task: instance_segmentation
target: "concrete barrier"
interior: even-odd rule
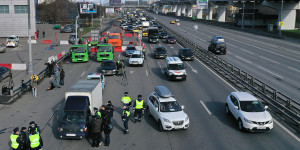
[[[61,40],[60,43],[60,45],[68,45],[69,43],[69,42],[65,40]]]
[[[53,42],[50,40],[42,40],[42,44],[51,44]]]
[[[114,52],[122,52],[122,47],[118,46],[114,48]]]
[[[11,70],[26,70],[26,64],[0,64],[0,66],[6,67],[7,68]]]

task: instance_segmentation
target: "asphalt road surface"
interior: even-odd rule
[[[300,100],[300,75],[300,44],[293,41],[272,38],[230,29],[208,25],[190,20],[180,20],[180,25],[170,24],[170,20],[175,20],[175,17],[158,15],[148,13],[152,16],[165,25],[169,26],[173,30],[184,36],[206,49],[207,49],[211,39],[214,36],[219,35],[224,37],[226,42],[228,51],[226,55],[218,55],[223,59],[232,64],[245,71],[279,91],[297,100]],[[193,29],[195,25],[199,26],[197,30]]]
[[[201,62],[197,60],[185,62],[187,73],[187,80],[176,82],[167,80],[165,76],[161,73],[161,67],[164,63],[164,59],[154,59],[153,54],[154,48],[160,45],[166,48],[169,56],[176,56],[176,52],[182,47],[177,44],[170,45],[161,40],[158,44],[148,44],[145,37],[143,40],[146,45],[147,53],[146,64],[142,67],[128,67],[128,59],[122,53],[115,53],[115,58],[125,59],[128,84],[127,87],[121,84],[123,78],[115,76],[110,76],[106,77],[106,86],[103,92],[103,100],[105,104],[109,99],[116,106],[116,110],[114,114],[113,123],[114,128],[111,134],[111,143],[109,147],[102,146],[101,149],[153,149],[157,150],[166,149],[170,150],[193,149],[250,149],[266,149],[279,150],[286,149],[290,150],[299,149],[299,142],[275,123],[274,128],[271,132],[263,133],[243,133],[238,130],[236,121],[231,117],[226,116],[224,107],[226,96],[234,90],[231,86],[227,84],[204,66]],[[1,122],[0,135],[1,140],[0,145],[1,149],[9,149],[9,137],[14,127],[28,126],[28,123],[33,120],[37,122],[40,126],[42,131],[41,135],[44,141],[44,149],[71,150],[94,149],[89,141],[85,139],[81,140],[60,140],[57,135],[57,126],[56,113],[64,100],[64,94],[67,89],[79,80],[85,79],[88,73],[94,72],[100,64],[93,59],[86,63],[76,63],[64,62],[63,67],[66,73],[65,84],[62,88],[46,92],[45,89],[50,85],[46,78],[38,87],[38,97],[34,98],[29,92],[16,101],[11,105],[1,106],[0,113]],[[148,117],[146,112],[144,118],[141,123],[134,124],[132,118],[129,122],[129,135],[122,135],[123,126],[121,122],[121,104],[120,100],[126,90],[134,101],[138,94],[142,94],[145,101],[152,91],[153,93],[154,87],[159,85],[163,85],[168,87],[172,92],[181,105],[185,106],[184,111],[189,115],[191,126],[186,130],[159,132],[157,125],[153,119]],[[118,32],[113,27],[109,32]]]

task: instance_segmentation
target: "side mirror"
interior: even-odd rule
[[[156,105],[155,110],[156,111],[158,111],[158,107]]]
[[[264,106],[265,109],[268,109],[268,106]]]
[[[185,108],[184,105],[181,105],[181,109],[183,110]]]
[[[234,108],[238,110],[238,106],[234,106]]]

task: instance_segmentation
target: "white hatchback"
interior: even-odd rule
[[[232,92],[227,98],[225,108],[226,114],[232,114],[237,121],[238,119],[238,126],[241,131],[245,129],[248,131],[253,132],[257,132],[270,131],[273,127],[273,121],[272,117],[268,111],[265,110],[269,107],[265,106],[265,108],[258,99],[252,95],[246,92]]]

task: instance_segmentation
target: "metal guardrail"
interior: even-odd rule
[[[297,101],[284,94],[272,87],[268,85],[246,72],[233,65],[214,54],[191,41],[182,35],[177,33],[168,27],[158,21],[157,22],[162,26],[163,26],[165,31],[169,34],[171,34],[177,37],[177,41],[183,46],[189,48],[194,52],[195,56],[207,65],[225,78],[233,84],[242,90],[251,92],[258,97],[263,100],[262,102],[270,106],[271,110],[280,118],[284,121],[288,123],[292,127],[298,131],[300,130],[300,105],[299,101]]]

